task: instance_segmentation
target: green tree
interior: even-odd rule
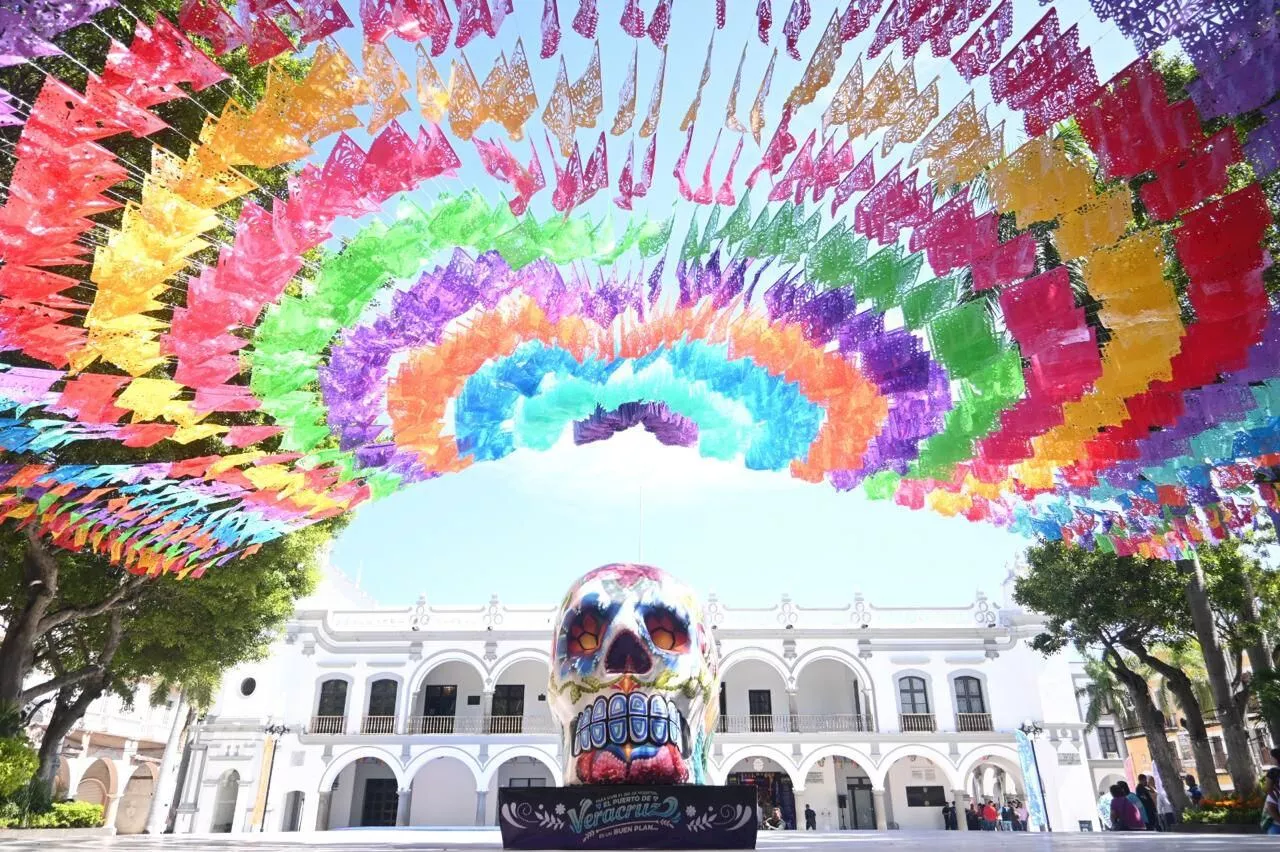
[[[132,701],[139,681],[151,681],[155,698],[166,699],[171,688],[181,688],[192,704],[207,705],[226,668],[261,657],[293,609],[296,600],[313,589],[318,565],[337,522],[331,521],[267,543],[257,554],[191,581],[166,576],[142,585],[137,597],[104,613],[81,619],[43,635],[37,645],[39,663],[55,673],[88,670],[92,673],[57,690],[52,714],[40,744],[38,781],[47,788],[53,783],[63,738],[92,702],[108,691]],[[84,587],[89,595],[104,586],[101,564],[81,573],[63,574],[63,589]]]
[[[1093,730],[1104,715],[1115,715],[1121,722],[1122,727],[1128,730],[1138,726],[1129,705],[1129,694],[1126,688],[1100,659],[1090,656],[1085,659],[1085,672],[1090,680],[1076,689],[1077,696],[1086,699],[1085,723],[1088,730]]]
[[[1045,630],[1033,639],[1032,646],[1048,656],[1073,646],[1083,655],[1095,650],[1111,675],[1126,688],[1154,762],[1163,777],[1172,779],[1178,775],[1163,713],[1156,706],[1148,683],[1133,659],[1142,655],[1151,656],[1149,649],[1161,644],[1176,644],[1187,636],[1185,612],[1181,605],[1179,579],[1170,564],[1092,551],[1055,541],[1031,548],[1027,554],[1029,571],[1015,582],[1015,602],[1045,616]],[[1201,753],[1208,755],[1206,783],[1212,783],[1212,757],[1202,725],[1194,731],[1188,718],[1188,729],[1193,739],[1198,773],[1206,776]],[[1175,808],[1180,811],[1189,805],[1183,788],[1173,784],[1167,791]],[[1204,735],[1203,750],[1195,740]]]
[[[32,533],[16,533],[6,524],[0,526],[0,615],[7,627],[0,648],[0,706],[19,707],[99,674],[99,666],[89,663],[62,671],[34,689],[25,686],[36,663],[37,646],[48,634],[73,632],[81,621],[108,615],[116,608],[133,606],[144,595],[148,581],[113,568],[94,555],[55,549]],[[267,65],[251,66],[243,48],[214,59],[228,72],[230,80],[152,108],[170,127],[142,140],[123,133],[98,142],[127,166],[131,177],[109,190],[116,200],[137,202],[141,196],[141,176],[149,171],[153,146],[159,146],[185,158],[209,116],[218,116],[231,99],[248,108],[265,92]],[[129,45],[138,19],[149,24],[160,14],[176,21],[183,0],[120,0],[117,7],[95,16],[92,22],[63,33],[53,41],[65,54],[0,69],[0,87],[24,104],[33,104],[48,74],[82,91],[89,71],[100,72],[112,39]],[[167,443],[144,449],[131,449],[109,441],[81,441],[38,456],[16,455],[5,460],[46,464],[94,464],[154,462],[221,454],[226,448],[215,438],[180,446]],[[244,201],[251,200],[268,207],[286,194],[291,166],[266,169],[244,168],[240,171],[259,185],[249,195],[221,207],[220,215],[234,222]],[[88,304],[96,291],[87,279],[92,266],[84,265],[50,270],[84,282],[65,291],[67,296]],[[0,128],[0,137],[11,144],[0,147],[0,185],[8,182],[14,166],[15,146],[21,127]],[[219,246],[233,238],[232,229],[224,224],[208,234],[210,247],[193,256],[195,263],[215,263]],[[231,425],[265,423],[265,415],[254,412],[220,415],[221,421]],[[282,56],[277,65],[295,77],[302,77],[310,62]],[[17,353],[6,353],[5,362],[13,366],[45,366]],[[92,217],[106,227],[117,227],[121,211],[115,210]],[[183,292],[174,286],[160,298],[168,306],[182,303]],[[84,582],[95,570],[102,575],[100,584]],[[275,449],[271,440],[263,448]]]

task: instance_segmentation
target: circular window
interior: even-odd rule
[[[243,680],[240,686],[240,690],[242,695],[247,697],[252,695],[256,688],[256,679],[249,677]]]

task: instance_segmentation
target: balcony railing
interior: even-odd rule
[[[429,735],[477,735],[547,734],[556,733],[558,729],[554,718],[547,714],[526,716],[422,716],[410,717],[403,732],[409,736]],[[366,731],[366,733],[381,733],[381,731]]]
[[[312,718],[308,731],[312,734],[337,735],[345,733],[346,725],[346,716],[316,716]]]
[[[956,713],[956,732],[989,732],[993,730],[991,714],[987,713]]]
[[[931,733],[937,731],[935,715],[931,713],[899,713],[900,732],[926,732]]]
[[[845,714],[799,715],[755,715],[729,715],[720,717],[717,728],[718,732],[731,734],[746,733],[790,733],[869,732],[874,730],[871,718],[865,715]]]
[[[360,733],[374,735],[381,734],[386,735],[395,733],[395,727],[396,718],[393,716],[366,716],[363,721]]]
[[[411,717],[408,721],[407,734],[412,735],[437,734],[455,734],[457,719],[453,716],[449,716],[423,716]]]

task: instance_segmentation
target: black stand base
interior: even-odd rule
[[[757,827],[756,790],[748,786],[704,786],[676,785],[630,786],[619,785],[554,788],[500,788],[498,797],[500,829],[505,850],[600,850],[755,849]]]

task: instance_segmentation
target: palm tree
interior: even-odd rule
[[[1085,662],[1085,671],[1089,678],[1088,682],[1076,689],[1076,695],[1087,700],[1085,716],[1086,730],[1093,731],[1103,715],[1115,715],[1120,721],[1123,729],[1131,729],[1138,726],[1128,705],[1128,693],[1126,688],[1103,662],[1088,656]]]

